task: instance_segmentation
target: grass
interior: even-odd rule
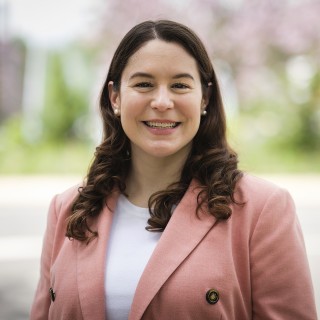
[[[56,174],[85,174],[92,159],[94,151],[94,147],[80,143],[68,142],[69,143],[51,144],[43,144],[31,146],[21,145],[12,145],[5,150],[0,151],[0,174],[45,174],[49,173]]]
[[[297,173],[295,174],[303,173],[320,173],[320,152],[314,151],[299,151],[294,149],[264,145],[242,145],[237,148],[240,162],[239,165],[241,170],[258,173]]]

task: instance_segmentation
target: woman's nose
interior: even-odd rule
[[[155,91],[155,95],[152,100],[151,105],[152,108],[161,111],[165,111],[165,110],[173,108],[173,102],[171,98],[171,95],[168,89],[169,88],[161,87],[159,89]]]

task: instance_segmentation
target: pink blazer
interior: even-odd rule
[[[212,319],[242,320],[249,319],[313,320],[317,319],[312,285],[302,233],[291,197],[286,191],[270,183],[254,177],[247,175],[238,183],[236,198],[247,203],[242,206],[232,205],[233,215],[228,221],[220,222],[205,212],[201,212],[199,218],[195,215],[197,188],[197,184],[193,182],[178,206],[160,239],[144,271],[136,290],[129,317],[130,320],[147,319],[201,320]],[[65,237],[66,218],[70,213],[70,208],[77,191],[75,187],[55,197],[51,203],[41,259],[41,275],[31,312],[31,319],[69,319],[99,320],[106,319],[106,311],[104,285],[106,250],[113,213],[105,206],[99,217],[93,222],[93,229],[98,230],[100,236],[88,245],[75,240],[71,241]],[[109,208],[114,208],[117,200],[116,193],[108,202]],[[53,302],[48,288],[53,290],[55,297]]]

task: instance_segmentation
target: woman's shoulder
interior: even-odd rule
[[[57,196],[61,202],[69,202],[70,200],[74,200],[75,198],[79,193],[79,187],[80,189],[83,185],[82,183],[78,183],[78,184],[72,186],[66,189],[60,193],[57,194]]]
[[[275,193],[287,193],[287,191],[282,187],[267,179],[250,174],[244,173],[242,177],[238,182],[236,189],[236,193],[239,193],[246,197],[247,196],[253,197],[253,196],[257,197],[261,197],[265,198]]]
[[[61,212],[70,212],[72,209],[73,204],[76,198],[79,194],[79,188],[81,188],[82,184],[80,183],[70,187],[62,192],[55,195],[52,200],[51,202],[51,206],[54,206],[54,210],[57,215],[60,215]]]
[[[255,176],[250,174],[244,173],[242,178],[238,182],[236,187],[234,195],[237,202],[241,203],[245,203],[247,207],[253,207],[257,209],[261,209],[268,203],[293,202],[292,196],[290,194],[286,189],[280,186],[275,183],[264,178]]]
[[[236,200],[240,205],[233,205],[233,218],[234,222],[239,222],[243,226],[246,224],[250,225],[251,235],[259,221],[261,222],[260,227],[268,229],[272,224],[287,225],[292,222],[294,225],[296,218],[294,200],[288,191],[280,186],[264,178],[258,177],[249,174],[245,174],[238,182],[234,195]]]

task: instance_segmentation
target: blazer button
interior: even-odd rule
[[[206,295],[206,299],[209,304],[216,304],[218,302],[219,298],[219,293],[218,291],[214,289],[211,289],[207,291]]]

